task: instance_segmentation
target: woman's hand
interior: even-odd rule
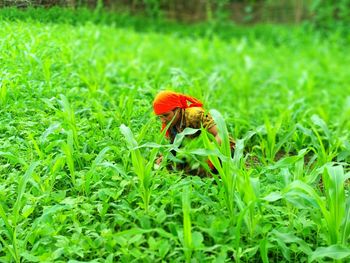
[[[161,156],[156,159],[156,164],[159,165],[160,165],[163,160],[163,156]]]

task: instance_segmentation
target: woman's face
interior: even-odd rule
[[[179,116],[178,111],[179,110],[175,109],[174,110],[166,112],[162,114],[159,114],[158,116],[160,119],[162,123],[167,125],[168,123],[172,121],[173,117],[174,118],[173,122],[170,127],[174,125],[177,121]],[[174,117],[175,115],[175,119]]]

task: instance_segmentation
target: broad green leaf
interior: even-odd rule
[[[277,192],[272,192],[266,196],[260,199],[270,202],[273,202],[279,200],[283,198],[283,195],[281,193]]]
[[[339,245],[331,245],[333,246],[325,247],[320,247],[315,250],[311,255],[309,259],[310,262],[314,261],[317,259],[322,259],[327,257],[333,259],[339,260],[349,258],[350,256],[350,248],[348,247],[343,246]]]
[[[204,239],[202,234],[200,232],[196,231],[195,230],[192,234],[192,238],[193,246],[194,249],[198,249],[202,247],[202,243]]]

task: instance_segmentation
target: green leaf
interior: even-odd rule
[[[27,251],[25,251],[21,253],[21,257],[29,262],[40,262],[40,258],[37,256],[32,255],[32,254]]]
[[[182,131],[182,132],[177,134],[174,140],[173,145],[174,148],[179,148],[181,144],[185,137],[185,136],[192,135],[200,131],[200,129],[186,128]]]
[[[129,147],[132,148],[137,147],[138,145],[129,127],[128,127],[123,124],[120,125],[120,130],[121,132],[124,136],[125,137]]]
[[[14,164],[20,163],[21,164],[26,167],[27,165],[27,163],[21,158],[9,152],[1,152],[0,150],[0,157],[6,158],[7,159],[13,163]]]
[[[285,243],[296,243],[300,241],[301,239],[296,236],[292,233],[291,232],[285,233],[281,232],[277,230],[272,230],[271,234],[272,233],[282,241]]]
[[[34,211],[35,207],[35,205],[25,205],[22,210],[22,215],[25,219],[26,218]]]
[[[323,131],[327,137],[327,138],[331,138],[329,129],[328,128],[326,123],[317,115],[312,115],[311,119],[312,121],[315,125],[320,127]]]
[[[196,231],[192,233],[192,240],[193,248],[196,249],[200,249],[198,248],[202,247],[202,243],[204,239],[202,234],[199,232]]]
[[[260,241],[260,252],[261,258],[263,262],[264,263],[269,263],[268,256],[268,242],[266,238],[265,238]]]
[[[331,245],[333,246],[325,247],[320,247],[315,250],[311,255],[309,259],[310,263],[311,262],[317,259],[321,259],[327,257],[338,260],[343,259],[350,257],[350,248],[344,246],[338,245]]]
[[[272,192],[266,196],[260,199],[270,202],[273,202],[281,199],[282,198],[283,198],[282,194],[279,192]]]
[[[159,253],[161,258],[164,258],[169,251],[171,247],[170,246],[170,245],[168,241],[164,239],[162,239],[159,243]]]
[[[18,190],[17,189],[18,193],[17,199],[14,205],[13,212],[14,216],[14,220],[13,224],[15,225],[16,224],[18,220],[18,216],[20,209],[22,205],[22,199],[25,192],[27,183],[32,175],[32,174],[37,166],[38,166],[39,162],[35,162],[31,164],[24,175],[19,179]]]

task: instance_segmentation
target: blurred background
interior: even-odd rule
[[[244,0],[138,0],[0,0],[0,7],[16,7],[20,8],[37,7],[43,7],[47,8],[56,6],[72,8],[72,9],[85,8],[99,10],[103,9],[113,12],[125,12],[132,15],[144,15],[154,18],[162,18],[185,22],[194,22],[216,20],[229,20],[241,24],[271,23],[294,24],[298,24],[308,22],[319,27],[348,26],[350,19],[350,0]]]

